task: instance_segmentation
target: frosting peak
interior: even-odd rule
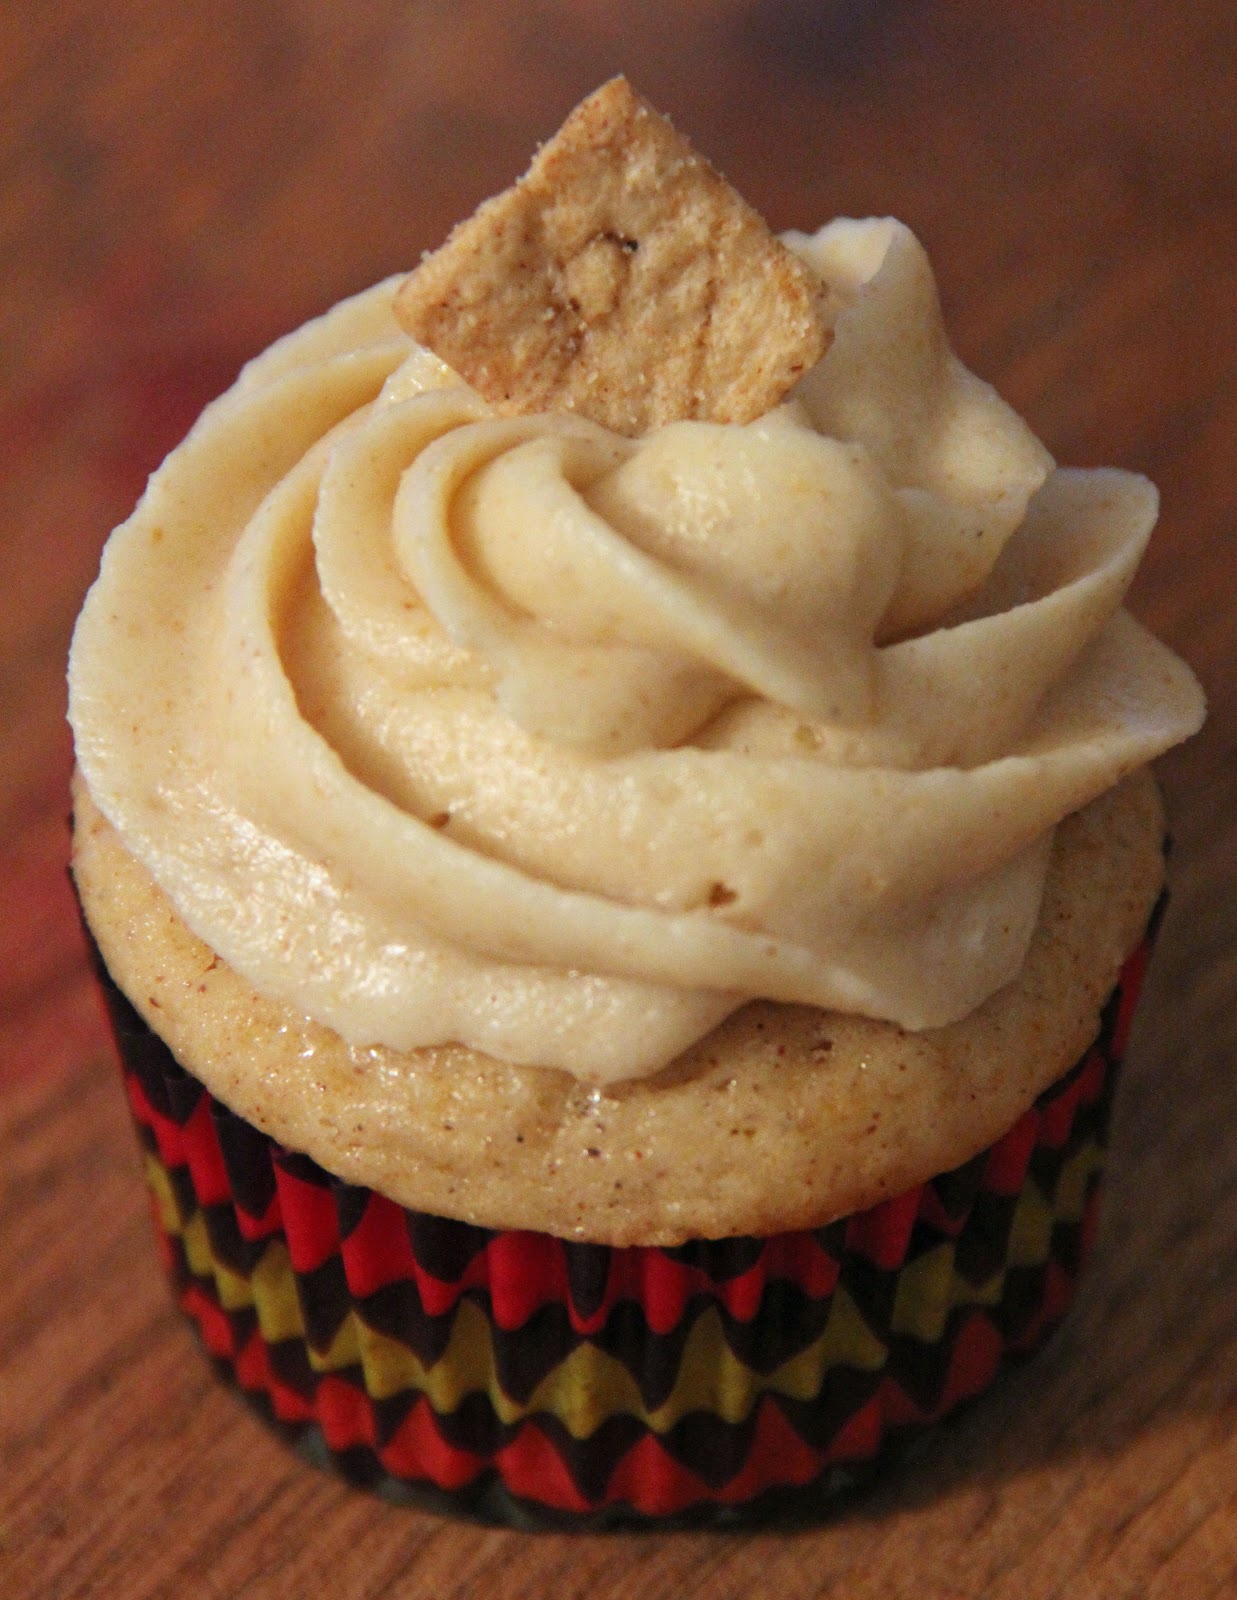
[[[1053,826],[1199,724],[1202,698],[1188,670],[1119,608],[1157,513],[1151,485],[1126,473],[1058,471],[1024,424],[950,352],[924,251],[899,223],[846,221],[789,241],[829,288],[834,340],[786,405],[748,426],[677,422],[632,441],[569,414],[499,418],[443,364],[398,332],[385,283],[272,348],[207,412],[111,542],[74,640],[70,701],[80,763],[96,801],[193,929],[257,986],[359,1042],[405,1048],[448,1040],[602,1081],[654,1071],[750,996],[812,1003],[929,1027],[964,1015],[1017,972],[1035,923]]]

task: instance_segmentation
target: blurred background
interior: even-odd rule
[[[1188,387],[1213,408],[1231,367],[1237,12],[1226,0],[1093,2],[1086,0],[700,0],[679,6],[662,0],[230,0],[174,5],[154,0],[7,0],[0,23],[0,249],[3,253],[0,353],[7,488],[26,517],[47,496],[44,529],[124,511],[146,472],[247,355],[335,299],[414,262],[483,197],[508,183],[578,98],[618,69],[667,112],[776,227],[812,226],[834,214],[897,213],[922,235],[936,264],[960,353],[1019,405],[1062,460],[1141,465],[1173,482],[1209,419],[1192,412],[1164,438],[1161,399]]]
[[[1146,471],[1163,491],[1163,518],[1132,594],[1133,608],[1200,671],[1213,702],[1207,730],[1163,765],[1177,840],[1175,895],[1127,1088],[1099,1273],[1062,1343],[933,1469],[937,1497],[814,1548],[849,1594],[882,1593],[1218,1595],[1233,1592],[1237,1364],[1237,1127],[1230,1088],[1237,1051],[1237,656],[1234,458],[1237,382],[1237,7],[1229,0],[229,0],[4,0],[0,7],[0,1081],[0,1126],[29,1129],[0,1165],[0,1216],[22,1182],[38,1200],[11,1229],[15,1317],[95,1409],[56,1443],[44,1379],[13,1387],[0,1338],[0,1458],[12,1446],[14,1512],[0,1503],[0,1574],[6,1558],[4,1515],[17,1517],[28,1576],[55,1546],[63,1573],[94,1571],[85,1531],[119,1563],[137,1561],[133,1523],[112,1518],[135,1450],[120,1411],[107,1411],[106,1345],[138,1303],[184,1363],[153,1266],[123,1301],[60,1251],[75,1162],[114,1177],[119,1260],[146,1249],[128,1134],[116,1114],[85,1110],[110,1067],[65,875],[68,765],[62,674],[71,626],[109,528],[129,511],[149,472],[247,358],[309,315],[416,260],[483,198],[508,184],[579,98],[622,70],[777,227],[814,227],[834,214],[898,214],[928,245],[959,354],[1022,412],[1061,462]],[[592,1593],[741,1593],[762,1570],[782,1596],[809,1592],[792,1545],[765,1548],[756,1567],[733,1545],[699,1581],[665,1542],[642,1547],[661,1587],[632,1590],[623,1544],[591,1559]],[[336,1552],[377,1534],[379,1512],[295,1479],[304,1515],[252,1526],[293,1565],[330,1523]],[[967,1437],[1002,1464],[1002,1515],[966,1464]],[[222,1469],[201,1515],[228,1549],[232,1468]],[[1074,1529],[1056,1579],[1040,1559],[1041,1538],[1059,1524]],[[115,1585],[108,1594],[216,1594],[204,1554],[197,1588]],[[412,1546],[406,1523],[381,1523],[393,1573]],[[463,1546],[442,1545],[440,1593],[454,1593]],[[1147,1261],[1176,1260],[1174,1293],[1147,1281]],[[124,1419],[151,1409],[135,1387]],[[181,1385],[175,1404],[211,1404]],[[6,1436],[5,1406],[28,1432]]]

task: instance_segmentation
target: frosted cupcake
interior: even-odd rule
[[[176,1290],[215,1358],[277,1421],[361,1480],[487,1514],[595,1519],[728,1514],[851,1482],[901,1434],[938,1418],[1042,1339],[1065,1310],[1091,1230],[1109,1098],[1162,877],[1160,804],[1145,764],[1199,726],[1202,698],[1189,670],[1120,608],[1157,510],[1151,486],[1125,473],[1060,471],[1013,413],[949,352],[925,253],[896,222],[840,222],[782,244],[621,80],[580,107],[514,190],[487,205],[406,281],[382,284],[272,347],[203,416],[110,543],[76,631],[69,681],[77,751],[75,877],[103,966]]]

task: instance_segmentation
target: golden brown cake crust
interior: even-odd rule
[[[335,1033],[259,996],[186,928],[143,867],[128,852],[77,781],[74,874],[85,912],[111,974],[180,1061],[240,1116],[352,1182],[373,1187],[406,1205],[489,1226],[526,1228],[615,1244],[654,1244],[818,1225],[869,1205],[965,1160],[1000,1135],[1080,1055],[1097,1030],[1099,1012],[1161,889],[1163,815],[1155,782],[1144,770],[1063,823],[1058,831],[1040,922],[1023,973],[961,1023],[919,1034],[861,1018],[766,1002],[747,1005],[656,1077],[597,1091],[561,1072],[502,1064],[458,1046],[409,1051],[349,1047]]]

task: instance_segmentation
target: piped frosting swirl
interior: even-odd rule
[[[840,222],[789,241],[829,287],[834,340],[785,405],[747,427],[683,421],[631,441],[570,414],[500,419],[441,362],[398,331],[387,282],[271,348],[207,411],[112,541],[76,631],[70,707],[80,764],[96,801],[193,930],[260,989],[359,1042],[407,1048],[450,1040],[600,1082],[653,1072],[749,997],[809,1003],[926,1028],[962,1017],[1017,973],[1035,924],[1054,824],[1199,726],[1202,695],[1187,668],[1120,608],[1157,513],[1152,486],[1128,473],[1059,471],[1019,418],[949,350],[925,252],[897,222]]]

